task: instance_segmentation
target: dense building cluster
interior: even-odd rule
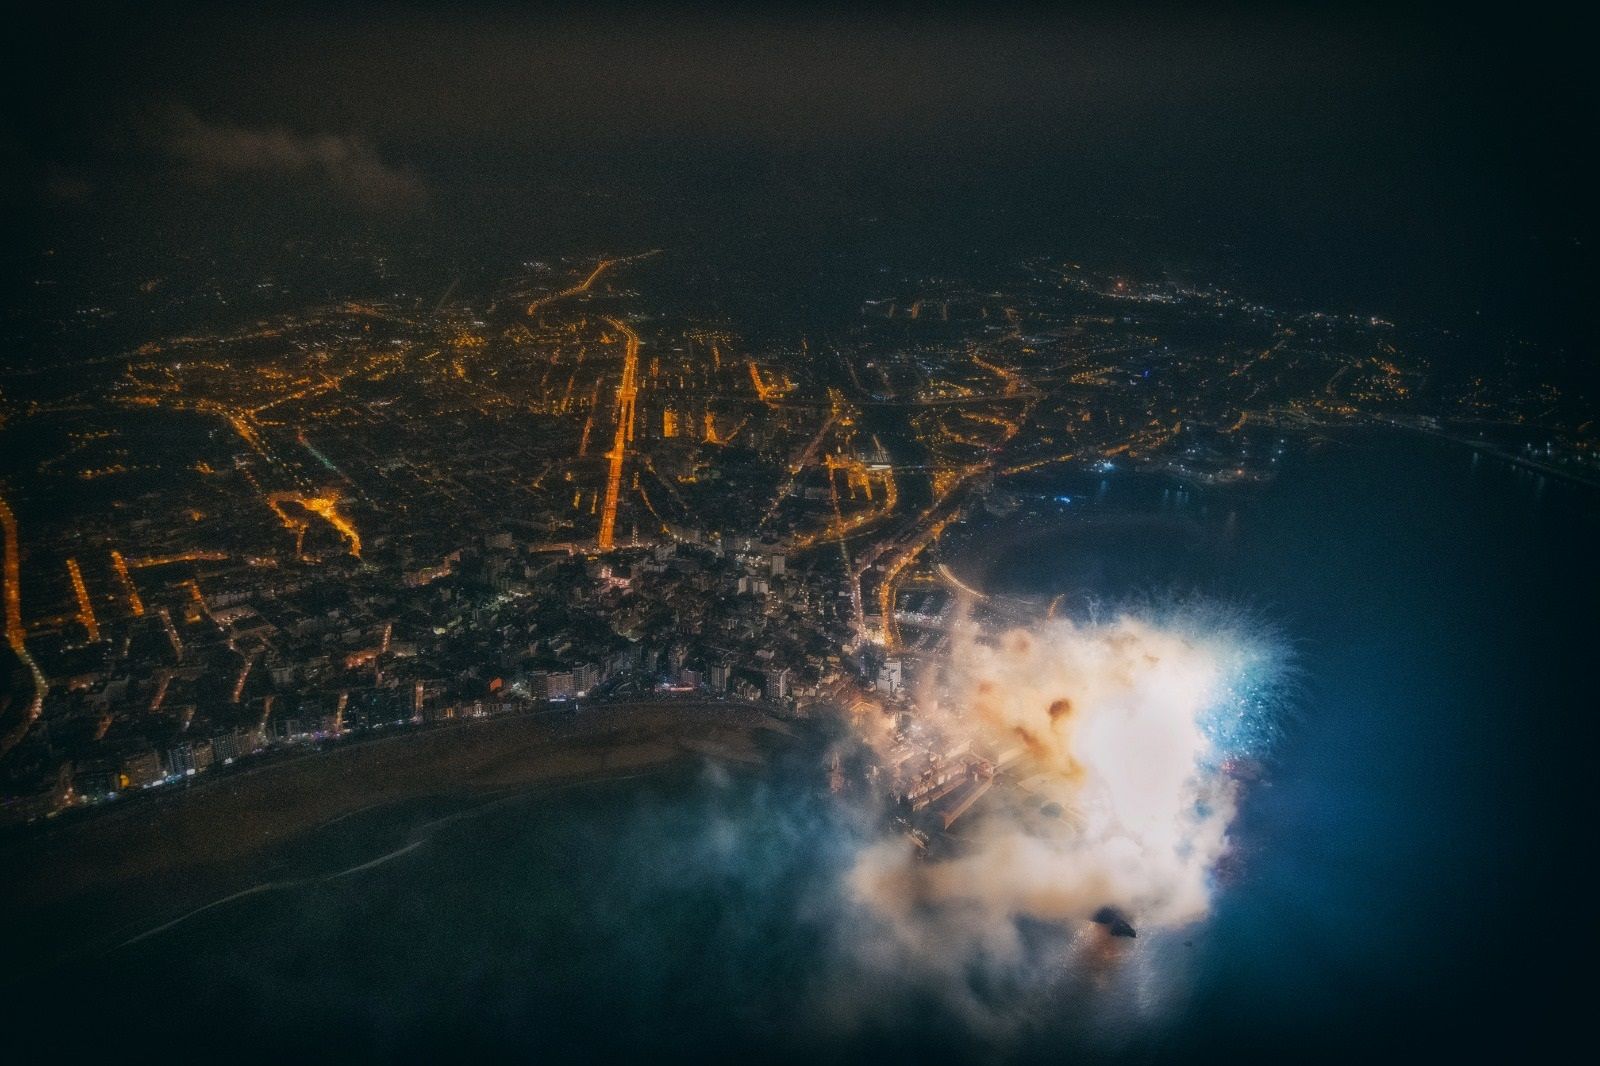
[[[403,294],[257,318],[226,331],[148,339],[59,375],[7,375],[3,385],[6,647],[0,771],[10,820],[24,820],[212,773],[250,758],[486,715],[565,712],[602,702],[718,697],[797,713],[861,701],[901,714],[920,659],[938,650],[952,603],[970,592],[940,557],[945,532],[1043,500],[1025,480],[1039,471],[1154,471],[1198,487],[1244,486],[1270,478],[1292,437],[1368,421],[1463,437],[1504,458],[1565,476],[1594,477],[1596,450],[1583,429],[1532,414],[1542,393],[1488,397],[1481,383],[1437,388],[1397,327],[1377,320],[1266,308],[1217,289],[1134,282],[1043,259],[976,283],[905,277],[864,298],[856,324],[829,337],[766,337],[702,315],[672,293],[670,257],[649,254],[558,269],[538,263],[479,299],[429,303]],[[978,793],[996,758],[906,751],[933,785],[908,797]],[[933,770],[961,765],[952,785]]]

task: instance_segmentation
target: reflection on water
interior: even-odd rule
[[[83,984],[95,1024],[78,1025],[82,1004],[24,989],[11,1001],[32,1019],[22,1043],[69,1054],[113,1047],[262,1056],[433,1058],[481,1052],[722,1058],[744,1048],[784,1057],[965,1059],[1000,1054],[1045,1060],[1078,1053],[1231,1055],[1250,1050],[1339,1051],[1418,1044],[1484,1047],[1549,1031],[1578,994],[1549,960],[1593,946],[1563,825],[1594,802],[1582,773],[1595,734],[1580,665],[1593,658],[1596,500],[1431,443],[1397,440],[1312,454],[1259,494],[1177,495],[1172,485],[1129,477],[1061,488],[1079,502],[1045,519],[997,526],[962,565],[997,590],[1107,602],[1180,590],[1241,605],[1269,619],[1293,646],[1299,678],[1294,716],[1240,814],[1212,919],[1180,934],[1144,938],[1093,965],[1050,944],[1075,932],[1039,927],[1027,936],[1042,965],[1074,958],[1073,972],[987,991],[1008,1024],[977,1026],[915,975],[888,972],[860,950],[863,928],[842,899],[838,878],[872,827],[830,799],[812,752],[751,778],[703,768],[538,795],[364,812],[317,832],[262,881],[294,883],[212,907],[53,978]]]

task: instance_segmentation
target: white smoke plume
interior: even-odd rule
[[[1050,621],[1030,629],[991,634],[969,624],[960,630],[940,667],[921,686],[910,744],[930,751],[972,749],[1008,779],[953,828],[954,855],[924,858],[901,837],[890,836],[861,850],[846,880],[877,935],[860,937],[854,950],[877,965],[945,982],[973,1019],[995,1024],[995,998],[982,995],[983,986],[1009,988],[1009,1003],[1039,991],[1040,970],[1056,983],[1120,950],[1093,921],[1111,907],[1146,934],[1189,926],[1205,917],[1211,905],[1215,867],[1226,852],[1239,787],[1227,766],[1262,730],[1267,695],[1281,676],[1281,658],[1267,641],[1217,614],[1122,615],[1108,621]],[[870,711],[863,732],[885,762],[893,762],[899,742]],[[1029,930],[1056,930],[1054,957],[1042,958]]]

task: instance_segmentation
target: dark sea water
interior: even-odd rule
[[[971,1018],[925,981],[873,963],[860,946],[866,931],[844,901],[839,876],[870,829],[827,797],[812,754],[800,749],[760,774],[699,767],[521,797],[436,800],[360,815],[320,831],[263,870],[262,884],[294,883],[237,899],[15,992],[8,1035],[29,1059],[515,1060],[904,1060],[1321,1057],[1348,1053],[1538,1051],[1576,1024],[1596,941],[1591,888],[1596,638],[1600,498],[1427,440],[1354,435],[1287,462],[1277,482],[1249,493],[1191,490],[1143,477],[1041,483],[1075,502],[999,526],[966,565],[994,590],[1080,601],[1198,595],[1237,605],[1291,649],[1294,677],[1279,739],[1236,824],[1236,849],[1209,923],[1177,937],[1143,937],[1092,993],[989,990],[1007,1023]]]
[[[1153,1049],[1223,1058],[1240,1051],[1310,1054],[1521,1050],[1557,1046],[1575,1024],[1598,929],[1589,878],[1596,793],[1595,663],[1600,662],[1600,494],[1506,466],[1445,442],[1361,434],[1289,460],[1281,478],[1251,494],[1191,490],[1154,478],[1071,485],[1074,499],[1043,531],[990,551],[991,586],[1022,593],[1098,597],[1199,594],[1239,605],[1276,631],[1290,648],[1295,681],[1265,786],[1253,790],[1234,829],[1243,870],[1222,894],[1203,938],[1189,1008],[1151,1041]]]

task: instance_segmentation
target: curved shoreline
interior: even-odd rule
[[[182,914],[267,880],[267,860],[296,841],[362,813],[418,800],[500,792],[510,795],[663,769],[690,759],[709,757],[754,764],[764,761],[770,745],[795,737],[793,727],[755,708],[729,704],[666,702],[591,709],[554,720],[541,715],[490,719],[459,728],[400,734],[219,779],[200,790],[175,794],[166,802],[139,804],[0,843],[0,903],[5,913],[40,918],[26,930],[7,922],[0,946],[12,958],[31,957],[46,965],[63,958],[44,931],[55,925],[71,926],[80,946],[115,938],[118,929],[160,924],[148,903],[158,901],[161,915]]]
[[[269,892],[282,891],[337,881],[365,872],[411,853],[429,842],[438,828],[459,821],[470,819],[509,802],[546,797],[572,788],[631,780],[668,771],[676,762],[664,762],[643,770],[616,776],[583,777],[514,789],[469,809],[432,820],[413,832],[413,840],[383,854],[337,871],[257,884],[177,915],[105,949],[105,953],[118,951],[159,935],[202,914],[237,900]],[[373,804],[348,813],[305,831],[308,836],[317,834],[352,816],[391,809],[407,801],[401,800],[394,804]]]

